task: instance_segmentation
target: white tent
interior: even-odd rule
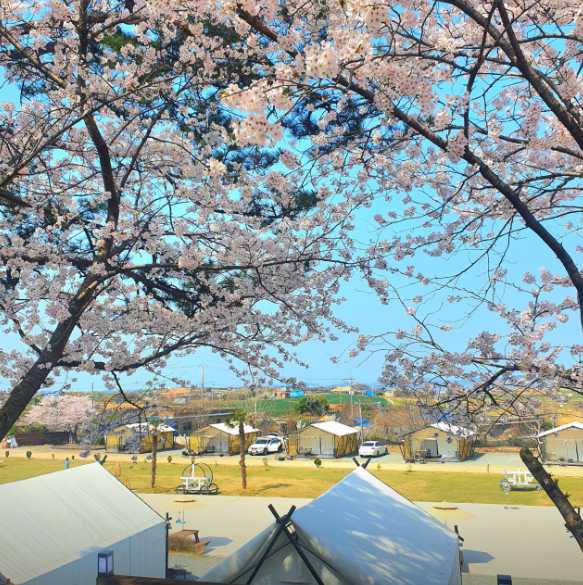
[[[297,544],[325,585],[459,585],[461,581],[458,538],[451,530],[410,501],[377,479],[360,466],[324,494],[293,514],[291,518],[292,529],[297,535]],[[284,532],[278,532],[280,526],[276,523],[265,530],[204,576],[202,580],[224,583],[246,583],[255,569],[259,567],[251,583],[255,585],[313,584],[318,583]]]
[[[300,432],[298,446],[298,452],[325,457],[339,457],[349,455],[356,454],[358,450],[358,436],[359,430],[336,421],[325,421],[312,424]]]
[[[161,578],[165,576],[166,520],[157,513],[99,464],[95,463],[11,483],[0,485],[0,573],[16,585],[94,585],[97,577],[99,553],[111,554],[115,574]]]

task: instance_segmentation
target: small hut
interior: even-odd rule
[[[332,457],[337,458],[356,454],[358,450],[358,440],[359,430],[336,421],[327,421],[314,423],[307,427],[299,433],[298,442],[298,454],[313,455],[320,457]]]
[[[469,429],[443,422],[438,422],[408,434],[404,438],[401,448],[405,461],[414,461],[419,454],[425,459],[437,459],[462,460],[468,459],[474,453],[475,432]]]
[[[579,422],[571,422],[540,433],[537,436],[543,461],[546,463],[555,463],[576,464],[583,465],[583,423]]]
[[[214,453],[228,455],[236,454],[240,452],[239,430],[238,423],[231,425],[227,423],[215,423],[203,428],[188,437],[187,446],[189,450],[195,453]],[[254,443],[260,431],[250,425],[244,424],[245,440],[245,450],[253,443]]]
[[[154,431],[158,432],[157,450],[165,450],[174,448],[174,429],[168,425],[160,424],[156,426],[148,423],[131,423],[115,428],[106,435],[105,440],[106,451],[111,452],[146,453],[152,451],[152,436]]]

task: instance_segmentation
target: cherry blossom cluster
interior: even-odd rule
[[[174,3],[157,0],[74,0],[70,2],[0,0],[0,63],[6,79],[22,92],[20,98],[0,107],[0,320],[2,331],[20,337],[23,351],[0,350],[0,375],[13,384],[11,394],[0,410],[0,434],[5,433],[37,391],[64,370],[80,370],[102,375],[111,389],[117,389],[120,374],[131,375],[143,367],[156,374],[163,371],[171,355],[189,355],[201,347],[212,348],[238,371],[254,371],[265,377],[278,377],[281,367],[297,359],[292,349],[310,338],[328,339],[347,327],[333,315],[340,285],[362,261],[353,249],[351,213],[365,202],[364,189],[347,190],[347,176],[307,182],[296,170],[298,160],[293,143],[285,144],[281,128],[269,129],[263,99],[254,101],[252,81],[262,75],[251,66],[262,58],[257,47],[232,20],[232,9],[196,0]],[[233,103],[232,88],[251,98]]]
[[[496,352],[510,366],[499,375],[506,385],[520,387],[525,380],[551,388],[577,377],[576,350],[581,344],[569,334],[557,343],[555,332],[574,317],[583,329],[583,291],[582,248],[575,243],[582,230],[583,90],[580,57],[583,47],[583,14],[578,0],[527,3],[520,0],[469,1],[465,0],[405,0],[397,5],[386,0],[267,3],[259,9],[238,4],[231,17],[263,43],[265,78],[251,89],[261,94],[252,103],[264,102],[266,110],[277,111],[277,101],[285,99],[298,118],[313,123],[308,133],[301,124],[298,131],[311,143],[302,163],[310,177],[329,168],[351,177],[375,203],[374,221],[378,228],[369,251],[375,262],[364,271],[369,284],[383,302],[400,302],[397,285],[421,287],[423,298],[435,293],[468,296],[490,308],[500,320],[502,333],[468,331],[469,345],[455,353],[442,344],[433,348],[422,362],[407,356],[414,342],[427,350],[427,338],[416,302],[402,302],[403,312],[418,321],[411,332],[396,331],[396,339],[402,342],[401,354],[390,352],[385,381],[417,389],[424,387],[422,371],[451,382],[463,397],[473,375],[479,388],[497,368],[474,363]],[[538,313],[531,307],[506,307],[498,294],[504,281],[516,284],[507,264],[516,245],[527,236],[534,249],[555,258],[551,269],[536,277],[526,273],[523,285],[531,287]],[[435,270],[422,275],[414,266],[420,254],[433,257]],[[270,130],[286,124],[284,115],[267,119]],[[436,325],[441,334],[458,327],[447,322]],[[557,288],[570,288],[572,293],[563,299]],[[347,103],[353,104],[352,118],[347,115]]]

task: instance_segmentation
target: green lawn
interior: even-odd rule
[[[412,500],[527,505],[552,505],[543,492],[512,492],[509,496],[504,495],[499,486],[500,475],[494,474],[464,473],[457,472],[397,471],[387,471],[371,466],[371,471],[382,480]],[[249,487],[246,494],[252,496],[316,497],[348,473],[349,469],[327,469],[325,461],[322,469],[297,467],[248,467]],[[120,479],[133,490],[140,492],[170,492],[179,484],[184,464],[159,463],[156,489],[150,488],[150,465],[146,463],[132,464],[111,462],[105,465],[112,473],[120,473]],[[63,461],[14,458],[0,461],[0,484],[63,469]],[[218,465],[213,467],[216,481],[222,495],[241,495],[239,468],[235,465]],[[570,495],[574,505],[583,507],[583,478],[561,478],[560,484]]]

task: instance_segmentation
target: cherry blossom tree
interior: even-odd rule
[[[1,350],[0,374],[12,383],[11,393],[0,409],[0,438],[4,436],[37,392],[64,369],[100,373],[112,388],[121,388],[119,376],[145,367],[154,373],[162,371],[170,354],[186,355],[201,347],[211,348],[243,371],[250,368],[276,377],[282,364],[296,359],[291,348],[312,337],[324,339],[343,324],[332,315],[340,283],[360,261],[352,252],[350,214],[367,200],[357,189],[344,199],[343,177],[320,181],[290,172],[296,160],[282,145],[281,134],[264,132],[264,125],[222,103],[220,93],[228,86],[247,87],[259,74],[249,64],[257,61],[260,48],[249,45],[234,25],[231,12],[223,13],[210,3],[190,0],[180,2],[96,0],[0,0],[0,63],[2,78],[16,97],[0,105],[0,315],[3,331],[18,336],[25,350]]]
[[[89,428],[97,414],[97,410],[94,402],[90,397],[77,395],[59,394],[43,396],[27,410],[25,415],[20,420],[23,424],[34,425],[42,425],[54,430],[64,429],[76,436],[85,429]]]
[[[581,61],[583,53],[583,14],[579,0],[527,2],[523,0],[405,0],[397,3],[386,0],[326,0],[315,2],[234,3],[233,20],[252,46],[266,46],[261,65],[263,77],[243,89],[232,87],[227,93],[246,96],[249,118],[241,122],[242,133],[249,124],[271,125],[277,133],[286,127],[311,145],[303,151],[303,167],[311,174],[313,161],[354,178],[355,184],[364,185],[380,210],[375,218],[380,230],[370,252],[378,256],[367,277],[383,302],[401,304],[412,320],[412,329],[387,332],[382,341],[390,344],[383,380],[410,388],[429,405],[469,417],[492,407],[519,413],[534,386],[552,391],[562,385],[581,392],[582,370],[575,359],[582,345],[570,335],[560,337],[565,322],[574,317],[583,329],[583,276],[581,270],[581,167],[583,159],[583,91]],[[439,322],[435,306],[424,314],[418,305],[441,292],[443,304],[470,300],[493,315],[484,331],[468,334],[467,347],[455,349],[448,344],[449,323]],[[510,261],[520,240],[527,237],[533,250],[552,254],[554,267],[539,274],[509,272]],[[567,523],[583,549],[583,525],[573,513]],[[424,273],[415,266],[421,253],[433,258],[435,270]],[[503,286],[519,288],[513,307],[504,304]],[[363,336],[356,351],[364,351],[379,336]],[[463,302],[457,320],[466,324],[464,313],[475,311]],[[404,299],[402,290],[423,289],[415,296]]]

